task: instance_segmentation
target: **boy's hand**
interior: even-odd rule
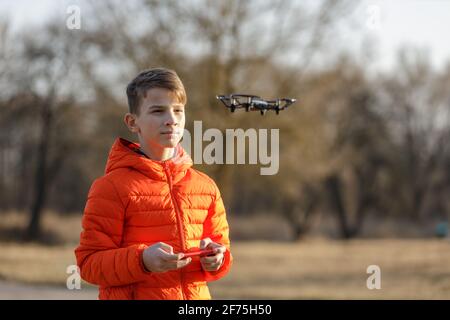
[[[224,254],[226,250],[226,247],[218,243],[213,242],[210,238],[206,238],[200,241],[200,249],[215,249],[215,255],[201,257],[200,260],[202,267],[205,271],[218,271],[221,266],[224,258]]]
[[[188,265],[192,260],[191,258],[183,259],[183,253],[173,254],[173,247],[163,242],[159,242],[145,249],[143,253],[143,262],[147,270],[153,272],[164,272],[177,269],[182,268]]]

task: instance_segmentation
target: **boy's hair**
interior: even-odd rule
[[[186,104],[187,98],[184,86],[176,72],[170,69],[162,68],[152,68],[140,72],[137,77],[132,80],[128,85],[126,91],[128,99],[129,112],[135,114],[139,114],[139,107],[143,97],[145,98],[147,91],[152,88],[164,88],[174,92],[176,95],[180,103]]]

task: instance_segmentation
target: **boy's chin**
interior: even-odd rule
[[[178,139],[176,140],[165,141],[161,142],[161,146],[165,148],[174,148],[178,145],[179,141]]]

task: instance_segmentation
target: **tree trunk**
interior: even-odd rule
[[[341,235],[344,239],[348,239],[352,237],[353,233],[349,227],[347,214],[345,210],[344,205],[342,201],[342,196],[341,192],[340,183],[338,176],[333,175],[327,179],[325,183],[327,188],[330,201],[332,208],[337,215],[338,223]]]
[[[46,101],[42,108],[42,129],[37,150],[37,164],[35,170],[35,176],[33,196],[30,214],[30,218],[26,232],[25,239],[29,241],[37,239],[40,235],[40,227],[41,213],[45,203],[47,187],[48,187],[47,170],[47,163],[50,140],[51,125],[52,117],[50,104]]]
[[[290,226],[293,234],[293,241],[298,241],[309,231],[310,227],[310,217],[312,212],[316,205],[315,199],[308,198],[303,201],[306,201],[306,204],[300,205],[297,204],[298,199],[284,199],[282,205],[282,214]]]

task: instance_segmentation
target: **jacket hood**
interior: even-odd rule
[[[193,163],[191,158],[179,143],[175,149],[175,155],[173,158],[163,161],[158,161],[150,159],[136,152],[140,147],[139,143],[131,142],[122,138],[117,138],[112,147],[109,154],[105,170],[105,175],[119,168],[130,168],[136,170],[153,179],[160,180],[167,180],[167,174],[171,175],[174,182],[179,181],[186,173]]]

